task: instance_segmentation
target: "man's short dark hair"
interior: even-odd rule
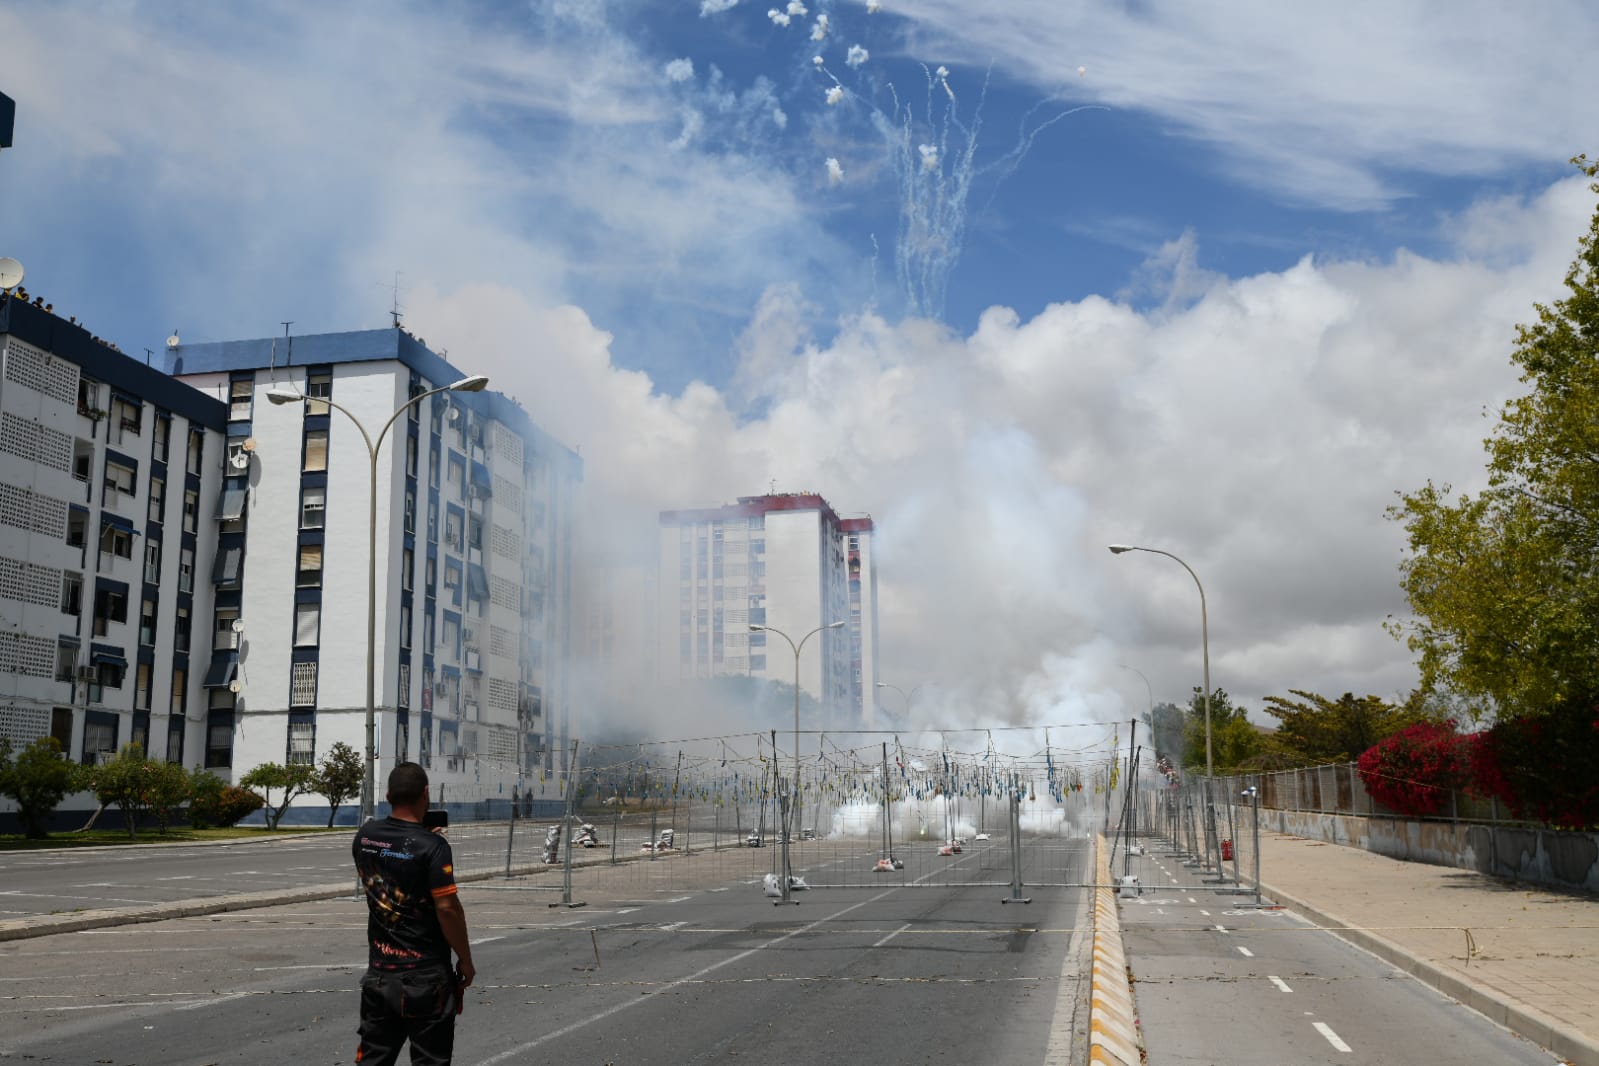
[[[424,769],[418,764],[411,762],[401,762],[394,767],[388,778],[387,788],[389,800],[392,806],[412,806],[418,802],[428,785],[428,778]]]

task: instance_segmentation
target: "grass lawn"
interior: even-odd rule
[[[44,839],[29,839],[19,835],[0,835],[0,852],[71,848],[93,846],[141,844],[186,843],[229,840],[255,840],[289,836],[352,832],[351,827],[284,827],[274,831],[259,827],[238,827],[201,829],[173,826],[163,835],[153,828],[142,828],[135,839],[130,839],[125,829],[98,829],[81,832],[67,832],[55,833]]]

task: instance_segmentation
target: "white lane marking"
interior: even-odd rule
[[[881,947],[903,931],[911,927],[910,923],[907,923],[896,930],[886,935],[871,946],[874,948]]]
[[[1245,957],[1253,957],[1253,953],[1246,947],[1242,946],[1237,946],[1237,950]]]
[[[662,924],[658,928],[662,931],[674,931],[686,925],[687,921],[678,921],[678,922]]]
[[[1210,916],[1210,912],[1204,909],[1200,909],[1200,914],[1204,916]]]
[[[1291,989],[1280,977],[1273,975],[1268,975],[1268,980],[1270,981],[1283,992],[1287,993],[1291,993]]]
[[[713,972],[835,920],[855,910],[885,898],[897,890],[892,888],[763,943],[705,967],[691,974],[670,982],[651,992],[627,999],[554,1031],[506,1050],[480,1062],[477,1066],[490,1066],[520,1058],[528,1051],[552,1040],[558,1039],[589,1025],[696,981]]]
[[[1192,897],[1188,897],[1188,901],[1191,905],[1197,903],[1196,899]]]
[[[624,915],[632,913],[641,908],[633,907],[623,907],[614,912],[619,915]]]
[[[1353,1051],[1326,1023],[1316,1022],[1312,1025],[1336,1050],[1347,1053]]]
[[[187,1004],[174,1008],[174,1011],[189,1011],[203,1008],[250,996],[253,993],[241,992],[221,996],[216,998],[201,1001]]]
[[[176,881],[191,880],[195,879],[195,875],[175,875],[173,876],[161,877],[155,878],[156,881],[161,882]]]
[[[469,944],[473,946],[505,939],[505,935],[482,937],[470,940]]]
[[[1219,932],[1227,933],[1227,929],[1223,925],[1217,924],[1213,927]]]
[[[255,972],[309,970],[347,970],[365,967],[367,963],[329,963],[325,964],[308,964],[273,966],[260,966],[251,968]]]

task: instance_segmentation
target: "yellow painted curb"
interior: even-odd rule
[[[1105,841],[1102,835],[1096,835],[1093,953],[1089,1029],[1089,1061],[1114,1066],[1140,1066],[1141,1060],[1134,1000],[1127,975],[1117,907],[1109,868]]]

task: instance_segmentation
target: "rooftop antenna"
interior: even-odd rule
[[[393,293],[390,313],[392,318],[392,326],[396,329],[400,328],[402,312],[398,300],[400,284],[401,271],[396,271],[392,288]]]
[[[146,358],[147,366],[151,365],[153,355],[153,351],[149,348],[145,346],[144,350],[146,354]]]
[[[769,495],[776,495],[776,483],[775,478],[771,480],[770,485]]]

